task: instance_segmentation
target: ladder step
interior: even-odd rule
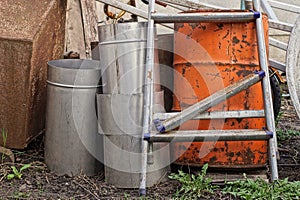
[[[281,71],[286,72],[286,65],[285,64],[275,60],[271,59],[269,60],[270,66],[273,66],[271,67],[275,68]]]
[[[214,12],[210,12],[212,13],[185,13],[175,14],[153,13],[150,17],[155,21],[161,23],[166,23],[187,22],[244,22],[253,21],[258,18],[260,17],[260,12],[239,12],[235,13],[229,12],[224,12],[220,13]]]
[[[196,103],[189,107],[183,110],[176,115],[167,119],[164,121],[162,121],[158,118],[153,121],[156,127],[159,132],[167,132],[176,128],[187,121],[192,119],[200,113],[202,113],[206,111],[210,108],[227,99],[244,90],[258,82],[265,76],[265,71],[259,71],[261,72],[256,72],[247,76],[232,84],[214,93],[210,96],[203,99],[200,102]]]
[[[293,28],[294,25],[292,24],[287,23],[274,20],[270,19],[269,20],[269,24],[270,28],[272,28],[288,32],[292,32]]]
[[[237,118],[258,118],[265,117],[264,112],[264,110],[242,110],[238,111],[218,111],[201,113],[194,117],[193,120],[208,119],[218,119]],[[158,119],[163,121],[180,113],[178,112],[172,112],[170,113],[155,113],[154,115],[154,119]]]
[[[285,51],[287,50],[288,46],[289,45],[285,43],[280,41],[273,38],[269,38],[269,44],[272,46],[276,47]]]
[[[267,140],[273,137],[273,133],[268,131],[256,129],[247,130],[243,129],[241,130],[197,130],[173,131],[163,134],[151,134],[145,135],[144,140],[146,140],[150,142],[192,142],[213,141],[233,141],[256,140]]]

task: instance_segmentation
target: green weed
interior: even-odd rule
[[[300,136],[300,131],[292,130],[288,129],[288,130],[281,129],[277,129],[276,132],[277,138],[279,141],[283,141],[291,139],[293,137]]]
[[[255,180],[246,178],[245,180],[239,180],[232,182],[227,182],[224,189],[222,191],[226,194],[230,194],[236,197],[247,200],[285,200],[295,200],[300,198],[300,181],[293,182],[289,182],[287,178],[283,180],[278,180],[272,183],[268,183],[262,179],[259,178]]]
[[[22,199],[30,197],[30,194],[29,194],[22,192],[16,192],[15,194],[14,192],[13,198],[16,199]]]
[[[179,181],[182,185],[180,189],[176,191],[176,198],[183,199],[196,199],[201,197],[205,197],[208,194],[213,194],[214,192],[218,187],[219,186],[213,185],[212,184],[212,179],[210,178],[204,177],[206,176],[206,172],[208,168],[208,164],[205,164],[202,168],[202,170],[200,174],[196,175],[193,174],[191,175],[179,170],[178,173],[173,173],[169,175],[169,178],[175,180]]]
[[[7,179],[10,180],[15,178],[20,179],[21,179],[23,174],[22,175],[22,171],[30,167],[32,165],[28,164],[23,165],[19,170],[14,166],[11,166],[11,167],[13,171],[13,173],[7,175]]]
[[[275,120],[275,126],[277,126],[279,122],[282,118],[283,113],[281,110],[278,114],[278,115]]]

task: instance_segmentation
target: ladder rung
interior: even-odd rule
[[[280,41],[273,38],[269,38],[269,44],[272,46],[276,47],[285,51],[287,50],[288,46],[289,45],[285,43]]]
[[[271,59],[269,60],[270,66],[273,66],[271,67],[275,68],[281,71],[286,72],[286,65],[285,64],[275,60]]]
[[[233,141],[256,140],[265,140],[269,139],[273,137],[273,133],[272,132],[261,130],[255,129],[249,130],[251,129],[247,130],[192,130],[172,131],[168,133],[162,134],[153,134],[145,135],[144,139],[150,142],[192,142],[213,141]]]
[[[269,24],[270,28],[272,28],[284,31],[290,32],[293,30],[293,26],[295,25],[287,23],[274,20],[269,19]]]
[[[252,21],[260,17],[260,12],[240,12],[236,13],[230,12],[224,12],[220,13],[214,12],[210,12],[212,13],[188,13],[172,14],[152,13],[151,18],[157,22],[162,23],[167,23],[186,22],[241,22]]]
[[[201,113],[192,119],[195,119],[193,120],[208,119],[218,119],[237,118],[256,118],[265,117],[264,112],[264,110],[241,110],[239,111],[218,111]],[[154,115],[154,119],[159,119],[163,121],[169,118],[174,116],[179,113],[177,112],[174,112],[170,113],[155,113]]]
[[[206,111],[210,108],[229,98],[242,91],[248,88],[261,80],[265,75],[265,71],[259,71],[261,72],[256,72],[247,76],[232,84],[214,93],[210,96],[205,98],[189,107],[183,110],[176,115],[165,120],[164,122],[159,119],[154,119],[154,123],[156,127],[159,132],[167,132],[174,129],[187,121],[192,119],[200,113],[202,113]]]

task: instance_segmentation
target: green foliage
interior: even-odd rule
[[[277,137],[279,141],[283,141],[291,139],[293,137],[300,136],[300,131],[293,130],[287,129],[289,130],[277,129],[276,131]]]
[[[179,170],[178,173],[179,174],[175,173],[170,174],[169,178],[175,180],[179,181],[182,185],[180,189],[178,189],[176,193],[176,197],[180,199],[196,199],[202,197],[203,197],[207,194],[211,194],[215,192],[213,191],[219,187],[215,185],[212,185],[212,179],[210,178],[204,177],[206,176],[206,172],[208,168],[208,164],[205,164],[202,169],[201,173],[197,175],[192,174],[192,175],[185,173],[184,172]]]
[[[30,197],[30,194],[27,194],[23,192],[16,192],[15,194],[14,192],[13,198],[16,199],[22,199]]]
[[[283,113],[281,110],[278,114],[278,115],[275,120],[275,126],[277,126],[279,122],[282,118]]]
[[[13,173],[7,175],[7,179],[10,180],[15,178],[20,179],[21,179],[23,174],[22,175],[22,171],[30,167],[32,165],[28,164],[24,164],[26,165],[23,165],[20,169],[19,171],[15,166],[11,166],[11,167],[13,171]]]
[[[242,199],[249,200],[296,200],[300,198],[300,181],[293,182],[289,182],[287,178],[283,180],[278,180],[272,183],[268,183],[263,180],[259,178],[255,180],[245,178],[244,180],[240,180],[232,182],[227,182],[224,189],[223,188],[223,193],[231,194],[235,197],[238,197]]]
[[[288,178],[281,180],[274,181],[273,183],[268,183],[260,178],[255,180],[247,178],[244,173],[244,179],[230,182],[226,182],[222,192],[225,196],[229,194],[235,197],[233,199],[258,200],[300,200],[300,181],[290,182],[289,183]],[[212,179],[205,177],[208,165],[204,165],[201,174],[197,175],[192,175],[179,171],[176,173],[172,173],[169,178],[179,181],[182,185],[176,192],[176,199],[198,199],[204,197],[209,194],[220,191],[220,187],[212,185]]]

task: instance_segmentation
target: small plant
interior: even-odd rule
[[[283,113],[281,110],[278,114],[278,115],[275,120],[275,125],[276,127],[281,119],[282,119]]]
[[[276,130],[277,137],[279,141],[283,141],[291,139],[293,137],[300,136],[300,131],[297,131],[288,129],[288,130],[287,130],[280,129]]]
[[[237,197],[247,200],[265,200],[280,199],[284,200],[295,199],[299,199],[300,195],[300,181],[294,182],[289,182],[287,178],[283,180],[278,180],[272,183],[268,183],[260,178],[254,180],[246,178],[243,180],[239,180],[232,182],[226,182],[225,188],[223,189],[223,193],[232,195],[236,198]]]
[[[16,199],[21,199],[30,197],[30,194],[27,194],[23,192],[16,192],[15,194],[14,192],[13,198]]]
[[[7,131],[3,130],[5,129],[3,127],[2,129],[1,133],[2,132],[3,145],[4,149],[6,147],[7,135]],[[5,154],[3,152],[1,158],[1,163],[3,163],[5,158]]]
[[[131,195],[126,193],[125,191],[124,195],[124,199],[126,199],[124,200],[131,199]]]
[[[30,167],[32,165],[28,164],[23,165],[18,171],[17,168],[15,166],[11,166],[11,167],[13,171],[13,173],[7,175],[7,179],[10,180],[15,178],[20,179],[21,179],[23,174],[22,175],[22,171]]]
[[[219,187],[215,185],[212,185],[212,179],[210,178],[204,177],[206,176],[206,172],[208,168],[208,164],[205,164],[202,168],[201,173],[197,175],[192,174],[192,175],[185,173],[184,172],[179,170],[178,173],[179,174],[175,173],[170,174],[169,178],[172,179],[179,181],[182,185],[180,189],[176,191],[176,197],[182,199],[196,199],[202,197],[203,197],[207,194],[212,194]]]

